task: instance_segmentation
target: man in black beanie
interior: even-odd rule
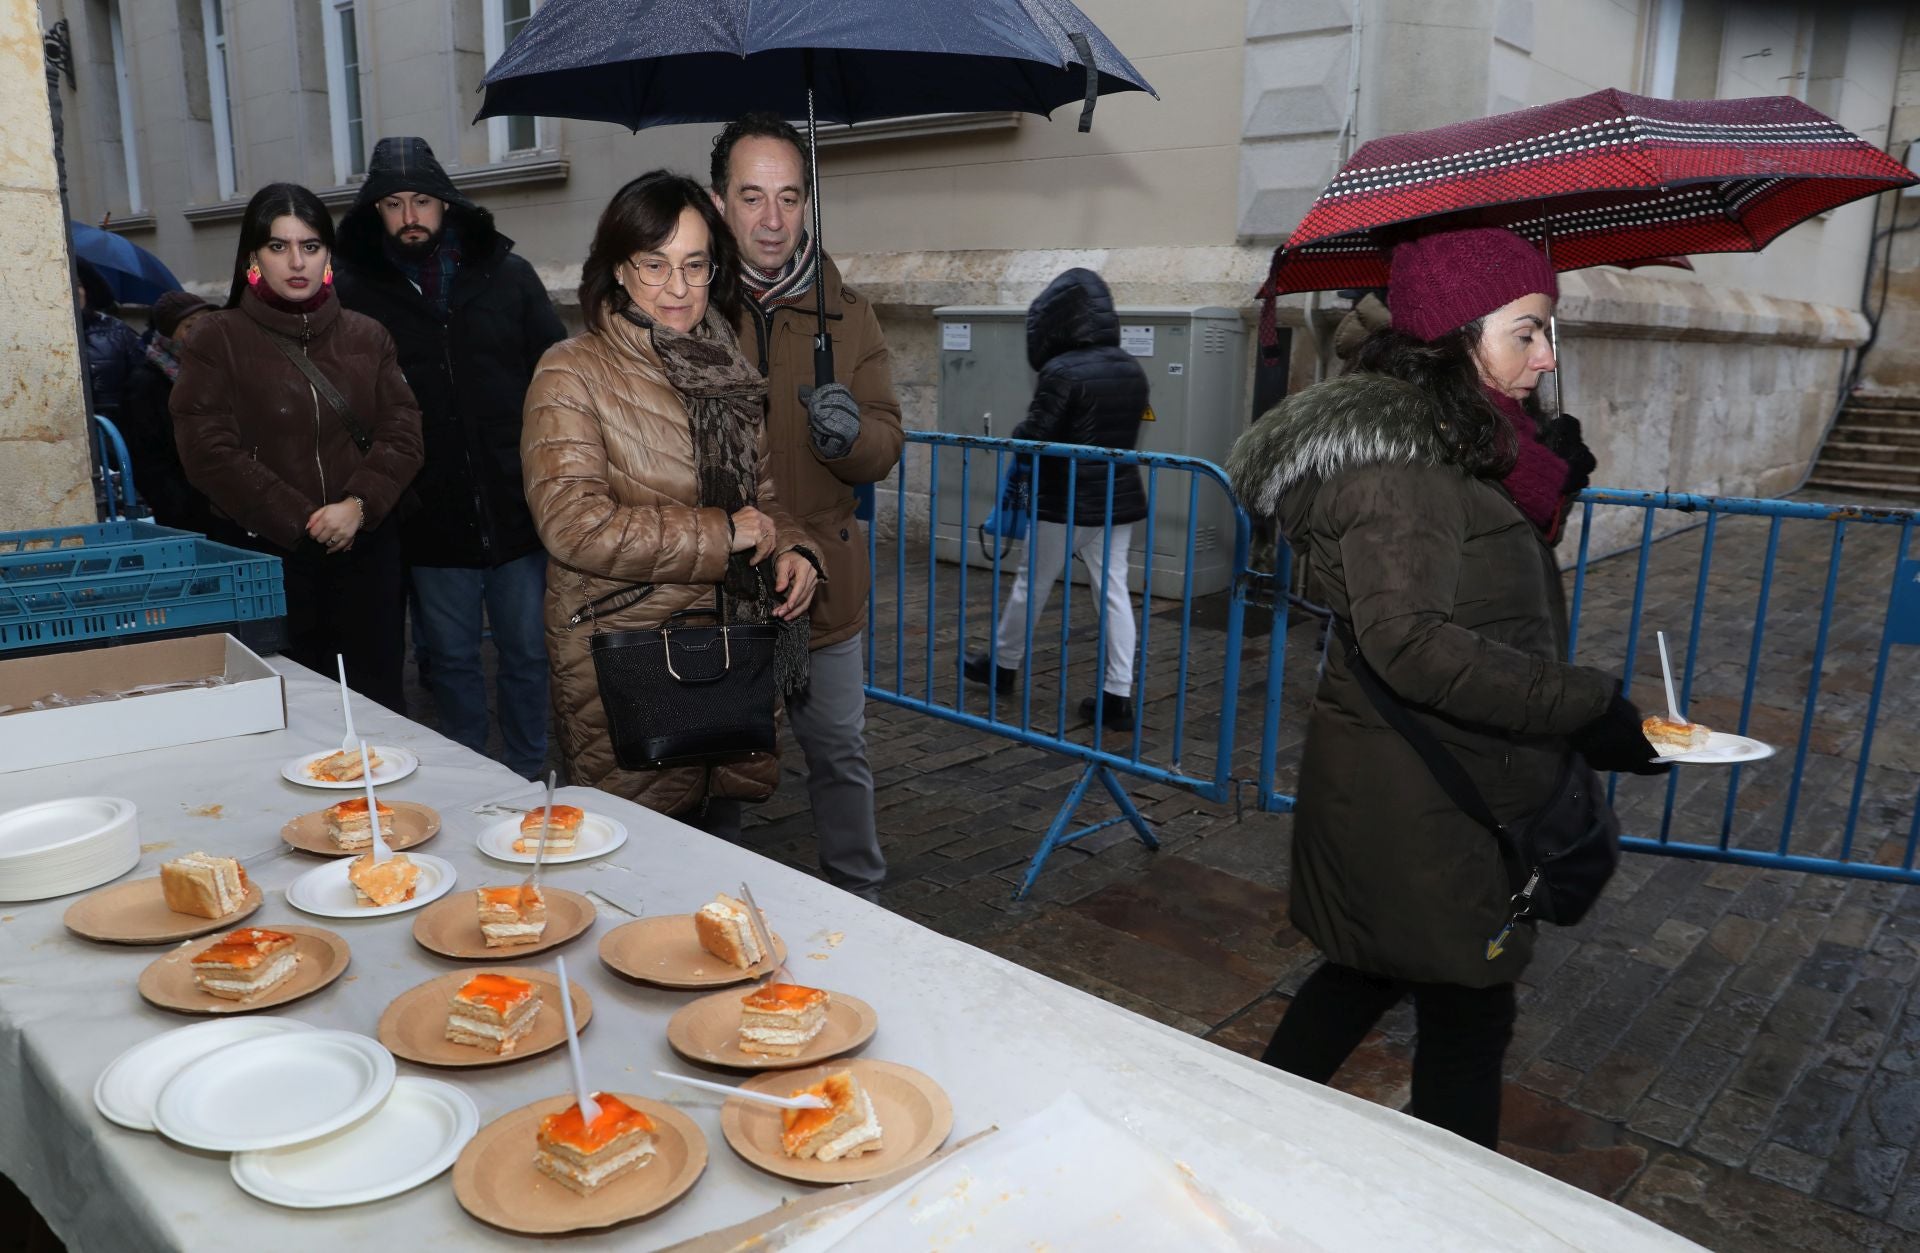
[[[490,732],[480,650],[484,614],[498,652],[497,700],[505,765],[528,778],[544,773],[547,748],[547,664],[542,618],[546,558],[525,502],[518,450],[524,394],[541,354],[567,334],[533,268],[494,227],[492,215],[459,191],[421,137],[381,138],[353,208],[341,221],[334,258],[342,305],[380,321],[395,341],[401,366],[421,408],[427,458],[414,484],[418,504],[403,518],[402,534],[417,602],[413,628],[445,735],[484,753]]]

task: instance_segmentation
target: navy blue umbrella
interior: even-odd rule
[[[480,117],[529,114],[614,122],[636,129],[668,123],[723,122],[754,110],[807,119],[811,142],[817,120],[849,123],[940,112],[1019,111],[1046,115],[1069,101],[1082,103],[1080,130],[1088,130],[1098,94],[1152,89],[1113,44],[1067,0],[596,0],[547,0],[486,75]],[[816,381],[832,382],[831,342],[825,332],[824,287],[816,279],[819,326],[815,339]],[[816,159],[812,211],[814,240],[821,241]]]
[[[93,266],[111,289],[116,301],[148,306],[165,292],[181,290],[181,284],[163,263],[151,253],[116,234],[78,222],[70,221],[70,234],[75,255]]]

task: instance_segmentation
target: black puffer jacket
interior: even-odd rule
[[[115,421],[120,418],[125,395],[132,373],[144,360],[144,353],[138,333],[118,318],[89,307],[84,313],[87,358],[94,412]]]
[[[1014,438],[1122,449],[1134,449],[1149,397],[1149,382],[1140,364],[1119,347],[1119,320],[1109,288],[1095,272],[1076,267],[1059,275],[1030,305],[1027,318],[1028,360],[1039,376],[1027,417],[1011,432]],[[1070,462],[1062,457],[1041,459],[1036,508],[1041,521],[1068,523],[1069,470],[1075,474],[1072,524],[1101,527],[1107,516],[1107,463],[1093,460]],[[1138,522],[1146,517],[1145,493],[1137,466],[1115,467],[1111,518],[1115,524]]]
[[[511,252],[512,241],[495,230],[491,214],[454,193],[446,215],[462,252],[443,317],[391,262],[383,249],[384,229],[374,202],[357,207],[342,220],[335,253],[338,290],[343,306],[378,320],[395,341],[400,365],[421,408],[426,460],[414,484],[420,507],[407,515],[402,530],[408,561],[424,566],[493,567],[535,551],[541,546],[525,501],[519,452],[523,400],[537,362],[548,347],[567,336],[532,265]]]

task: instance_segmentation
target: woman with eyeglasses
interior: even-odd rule
[[[733,240],[705,190],[687,177],[654,170],[621,187],[600,217],[578,291],[588,330],[549,349],[536,369],[525,403],[521,451],[529,506],[550,559],[544,612],[556,719],[570,783],[603,788],[722,836],[738,833],[742,802],[766,798],[778,781],[778,762],[767,753],[719,764],[632,771],[617,767],[591,653],[594,632],[659,628],[677,611],[715,608],[717,587],[724,585],[729,622],[777,623],[776,686],[791,693],[806,684],[807,612],[819,573],[802,530],[775,502],[766,452],[765,381],[740,352],[733,329],[741,295]]]

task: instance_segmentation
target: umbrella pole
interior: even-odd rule
[[[823,387],[835,382],[831,340],[827,328],[824,282],[824,245],[821,233],[821,187],[819,182],[812,49],[806,49],[803,54],[807,85],[809,181],[814,255],[814,283],[817,322],[814,343],[815,387]]]
[[[1555,360],[1555,367],[1552,372],[1554,383],[1554,403],[1552,409],[1547,415],[1549,421],[1565,412],[1564,391],[1560,359],[1560,346],[1557,333],[1557,301],[1555,310],[1549,317],[1548,322],[1549,344]],[[1549,233],[1544,240],[1545,255],[1551,270],[1552,258],[1551,237]]]

